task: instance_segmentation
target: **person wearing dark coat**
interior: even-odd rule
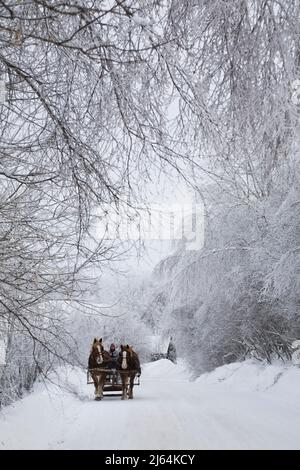
[[[109,368],[112,369],[116,369],[117,367],[117,359],[119,355],[115,347],[115,345],[113,342],[110,346],[109,354],[111,359],[110,363],[109,364]]]

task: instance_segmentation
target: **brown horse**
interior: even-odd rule
[[[110,358],[109,353],[105,351],[102,343],[102,338],[98,340],[94,338],[88,362],[88,367],[90,371],[94,384],[95,388],[95,397],[97,400],[101,400],[103,396],[103,388],[106,378],[106,373],[105,369],[107,368]]]
[[[118,359],[118,366],[122,382],[122,400],[129,398],[129,399],[133,399],[133,389],[135,376],[141,374],[141,370],[140,363],[137,353],[128,345],[121,345],[121,353]]]

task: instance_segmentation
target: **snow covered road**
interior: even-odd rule
[[[141,386],[134,389],[135,396],[134,400],[121,401],[119,397],[107,397],[100,402],[93,401],[93,385],[86,386],[84,373],[77,369],[60,369],[59,376],[64,378],[64,388],[60,389],[52,384],[38,384],[33,393],[12,406],[5,408],[0,414],[0,449],[300,449],[300,369],[295,367],[263,366],[249,362],[233,364],[216,369],[213,373],[203,375],[194,382],[190,381],[183,364],[175,365],[165,359],[144,366],[141,378]]]

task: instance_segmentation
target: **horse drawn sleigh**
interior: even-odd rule
[[[102,342],[102,337],[99,341],[95,338],[93,343],[91,352],[89,358],[87,376],[87,384],[94,384],[95,390],[95,399],[100,400],[105,396],[121,396],[121,399],[133,399],[133,387],[140,384],[140,378],[141,370],[138,356],[134,350],[128,345],[121,345],[121,351],[119,357],[113,361],[108,352],[104,348]]]

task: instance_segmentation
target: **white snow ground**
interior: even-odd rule
[[[165,359],[144,365],[140,386],[134,389],[135,399],[123,401],[118,397],[107,397],[99,402],[93,401],[93,385],[86,385],[86,375],[78,369],[60,369],[58,375],[64,383],[64,389],[59,389],[55,384],[37,384],[33,393],[11,406],[4,409],[0,414],[0,449],[300,449],[300,368],[288,365],[265,366],[249,361],[223,366],[210,373],[203,375],[194,382],[190,381],[187,371],[182,363],[175,365]]]

